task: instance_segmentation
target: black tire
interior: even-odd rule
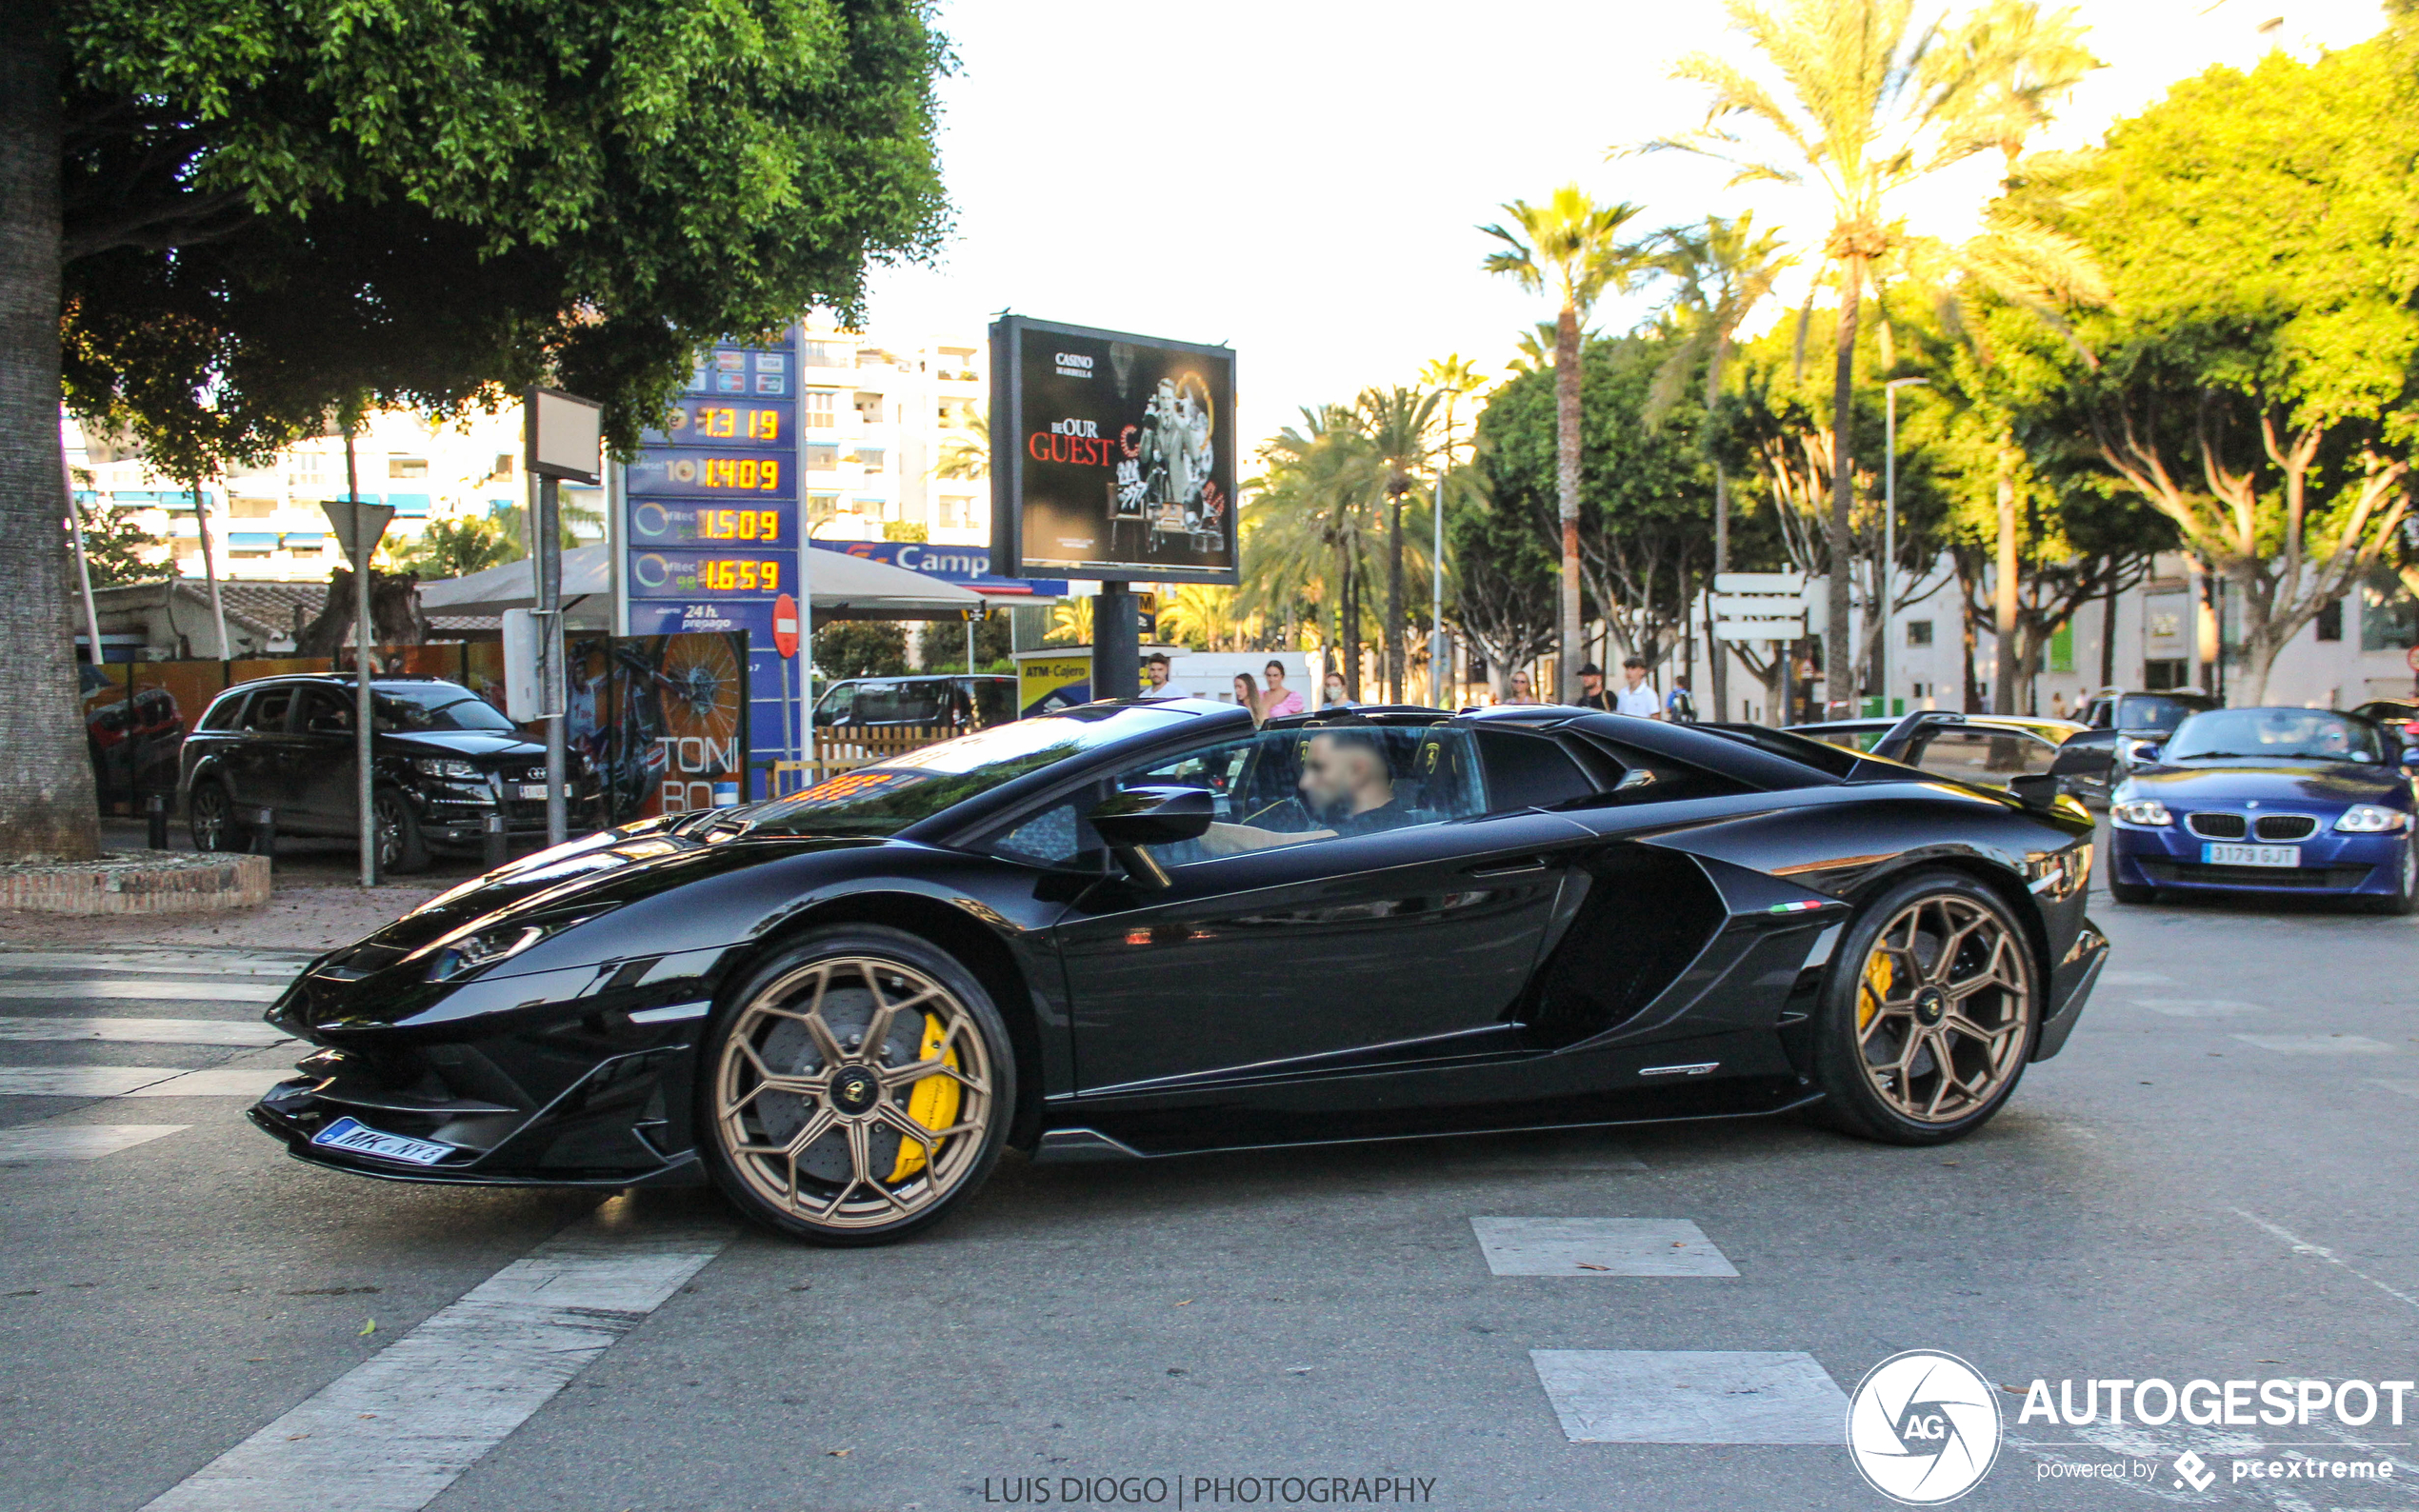
[[[377,824],[379,875],[414,873],[425,870],[430,863],[429,852],[414,807],[407,795],[397,788],[383,786],[373,792],[372,806]]]
[[[851,924],[811,931],[775,953],[719,1001],[700,1041],[694,1139],[718,1187],[750,1220],[786,1236],[827,1246],[890,1243],[938,1222],[980,1189],[1000,1158],[1015,1104],[1015,1067],[1005,1025],[983,984],[951,956],[915,934],[877,925]],[[867,1047],[883,1004],[930,1005],[890,1015],[884,1033]],[[901,1138],[901,1118],[940,1139]],[[768,1083],[766,1073],[802,1084],[795,1091]],[[930,1066],[914,1079],[891,1079],[911,1066]]]
[[[2396,889],[2390,894],[2363,897],[2358,901],[2364,911],[2389,916],[2408,916],[2419,907],[2419,836],[2403,846]]]
[[[1834,1127],[1862,1138],[1905,1145],[1938,1145],[1964,1137],[1989,1121],[2013,1093],[2037,1037],[2046,981],[2022,922],[1997,893],[1963,874],[1929,870],[1895,883],[1864,904],[1839,942],[1816,1017],[1815,1077],[1826,1095],[1822,1114]]]
[[[2153,904],[2157,901],[2158,891],[2157,887],[2112,882],[2109,883],[2109,892],[2113,901],[2120,904],[2137,905]]]
[[[195,851],[216,853],[243,852],[250,849],[250,829],[237,821],[232,797],[223,782],[210,778],[195,782],[188,797],[189,834]]]

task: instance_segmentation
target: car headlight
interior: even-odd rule
[[[457,781],[471,782],[483,781],[486,774],[472,763],[459,759],[413,758],[411,764],[415,769],[425,774]]]
[[[528,921],[467,932],[449,939],[434,951],[426,978],[432,982],[443,981],[508,960],[522,953],[547,938],[582,922],[580,917],[554,920]]]
[[[2401,831],[2410,826],[2410,814],[2374,805],[2362,804],[2350,806],[2335,821],[2333,829],[2347,833],[2389,833]]]
[[[2152,799],[2132,798],[2116,801],[2111,806],[2110,811],[2112,818],[2121,823],[2140,826],[2168,826],[2172,822],[2171,815],[2162,802]]]

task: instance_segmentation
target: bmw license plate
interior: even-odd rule
[[[455,1146],[387,1133],[370,1127],[347,1115],[320,1130],[310,1141],[311,1144],[422,1165],[432,1165],[454,1152]]]
[[[518,785],[516,791],[518,799],[526,801],[541,801],[547,798],[549,790],[544,783],[526,783]]]
[[[2203,849],[2203,864],[2213,865],[2291,868],[2300,866],[2300,848],[2296,846],[2205,843]]]

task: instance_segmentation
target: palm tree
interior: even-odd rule
[[[939,447],[933,476],[945,480],[973,481],[988,477],[990,469],[990,447],[987,414],[976,414],[969,408],[957,411],[951,429],[946,433]]]
[[[1444,410],[1444,440],[1435,472],[1434,499],[1430,668],[1430,703],[1438,706],[1451,706],[1446,702],[1449,688],[1442,641],[1446,567],[1445,523],[1445,497],[1448,482],[1455,474],[1456,440],[1454,408],[1460,399],[1485,389],[1489,381],[1469,361],[1455,353],[1423,365],[1418,379],[1442,400]]]
[[[2032,0],[1997,0],[1949,32],[1938,20],[1916,26],[1914,0],[1724,0],[1733,27],[1746,34],[1784,88],[1781,94],[1730,62],[1701,52],[1681,60],[1671,76],[1705,87],[1709,95],[1706,123],[1694,132],[1647,145],[1695,152],[1733,164],[1732,182],[1820,183],[1831,199],[1832,219],[1820,249],[1825,269],[1834,270],[1841,300],[1834,356],[1832,492],[1827,534],[1829,564],[1826,665],[1834,701],[1852,682],[1849,631],[1852,462],[1851,390],[1861,304],[1876,267],[1902,235],[1890,209],[1908,185],[2003,142],[2010,119],[2046,117],[2047,100],[2067,85],[2024,62],[2044,30]],[[1740,138],[1726,123],[1740,116],[1777,139],[1781,153],[1761,158],[1739,155]]]
[[[1574,183],[1556,189],[1544,206],[1517,200],[1502,206],[1516,230],[1498,224],[1480,229],[1506,245],[1484,259],[1487,271],[1514,277],[1525,290],[1547,293],[1558,303],[1554,361],[1556,381],[1557,487],[1561,533],[1560,677],[1565,701],[1576,698],[1576,667],[1582,636],[1578,531],[1581,445],[1581,324],[1605,290],[1626,291],[1633,275],[1652,265],[1649,251],[1619,240],[1622,229],[1643,209],[1630,203],[1599,206]]]
[[[1405,640],[1407,615],[1404,571],[1403,500],[1416,486],[1432,454],[1431,434],[1440,395],[1399,387],[1363,390],[1355,415],[1367,442],[1361,462],[1371,492],[1383,499],[1388,565],[1385,626],[1385,683],[1389,702],[1404,702],[1407,672]]]
[[[1360,699],[1361,599],[1374,564],[1367,437],[1350,408],[1332,405],[1302,410],[1302,426],[1287,428],[1261,448],[1267,473],[1248,486],[1252,493],[1244,533],[1244,591],[1237,601],[1238,613],[1264,612],[1308,594],[1326,609],[1330,627],[1321,633],[1331,666],[1344,673],[1351,698]]]
[[[1709,215],[1702,228],[1674,229],[1666,233],[1665,268],[1680,282],[1675,303],[1689,331],[1657,374],[1645,414],[1652,425],[1677,401],[1681,386],[1702,366],[1704,407],[1709,418],[1718,399],[1728,361],[1740,328],[1796,258],[1783,250],[1780,231],[1756,232],[1751,211],[1730,220]],[[1714,460],[1715,521],[1713,572],[1729,571],[1729,500],[1726,469],[1718,457]],[[1708,642],[1715,719],[1727,718],[1727,661],[1709,626]]]

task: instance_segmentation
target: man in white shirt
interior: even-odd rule
[[[1641,657],[1631,656],[1625,660],[1623,667],[1625,686],[1614,693],[1613,712],[1655,720],[1664,718],[1661,698],[1647,677],[1647,665]]]
[[[1146,686],[1139,696],[1147,700],[1164,700],[1184,697],[1183,691],[1170,686],[1171,663],[1164,653],[1153,653],[1145,664]]]

